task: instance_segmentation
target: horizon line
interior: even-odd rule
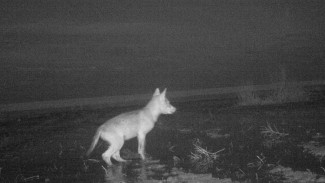
[[[0,107],[0,112],[28,111],[29,110],[56,109],[73,107],[94,106],[98,106],[103,105],[111,107],[118,107],[129,106],[143,103],[148,100],[149,100],[152,94],[135,94],[131,95],[107,96],[103,97],[81,98],[64,99],[60,100],[54,100],[40,101],[19,103],[1,104]],[[215,88],[195,89],[191,90],[171,91],[167,91],[167,96],[171,99],[175,99],[175,102],[190,101],[203,99],[208,98],[210,99],[217,98],[218,95],[225,94],[235,94],[244,91],[249,91],[270,90],[283,85],[290,86],[304,86],[325,85],[325,80],[318,80],[316,81],[287,82],[282,82],[264,85],[246,85],[234,87]],[[199,97],[195,99],[192,97]]]

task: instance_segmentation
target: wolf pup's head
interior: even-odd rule
[[[176,108],[170,104],[169,100],[166,97],[166,93],[167,89],[164,89],[164,90],[161,94],[158,87],[153,94],[153,99],[156,101],[161,114],[173,114],[176,110]]]

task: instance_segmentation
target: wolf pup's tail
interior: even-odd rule
[[[90,154],[93,150],[98,142],[99,138],[101,134],[101,128],[97,128],[99,129],[97,130],[95,135],[94,135],[92,143],[86,154],[88,157]]]

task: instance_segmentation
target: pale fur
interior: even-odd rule
[[[120,150],[123,145],[125,140],[128,140],[132,138],[137,137],[138,141],[138,152],[143,160],[145,159],[145,140],[147,133],[152,130],[158,118],[162,114],[171,114],[175,112],[176,108],[170,104],[166,96],[166,88],[161,94],[157,87],[151,99],[145,107],[139,110],[123,113],[109,120],[103,124],[98,128],[96,133],[93,138],[93,141],[87,153],[88,156],[92,152],[100,138],[110,144],[109,148],[102,154],[102,158],[108,165],[112,165],[111,157],[120,162],[124,162],[127,161],[120,157]]]

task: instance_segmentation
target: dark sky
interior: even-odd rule
[[[325,80],[325,58],[325,1],[282,0],[278,1],[250,1],[228,0],[223,1],[207,0],[149,0],[137,2],[126,0],[107,1],[91,0],[3,0],[0,4],[0,21],[1,27],[0,58],[3,65],[0,69],[0,103],[28,102],[33,101],[146,93],[150,93],[156,87],[167,87],[171,90],[184,90],[255,84],[265,84],[282,81]]]

